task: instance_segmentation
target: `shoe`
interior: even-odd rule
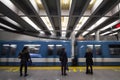
[[[88,74],[88,72],[85,73]]]
[[[66,72],[64,75],[65,76],[67,76]]]
[[[90,73],[93,74],[93,72]]]
[[[20,77],[22,77],[22,74],[20,74]]]
[[[24,77],[28,76],[28,74],[25,74]]]

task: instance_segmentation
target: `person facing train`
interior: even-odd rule
[[[93,67],[92,69],[93,62],[92,58],[93,56],[93,52],[92,54],[91,49],[87,49],[87,52],[85,53],[86,63],[86,74],[90,73],[93,74]],[[90,66],[90,70],[89,68]]]
[[[66,50],[65,52],[65,48],[62,48],[61,51],[60,55],[61,67],[61,71],[62,75],[67,75],[66,72],[66,71],[68,68],[67,64],[68,60]]]
[[[26,45],[20,53],[19,52],[18,58],[21,59],[20,64],[20,75],[21,77],[23,75],[22,70],[24,66],[24,76],[25,76],[29,75],[27,73],[27,64],[28,62],[32,62],[31,59],[28,49],[28,47]]]

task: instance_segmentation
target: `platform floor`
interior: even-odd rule
[[[0,66],[0,80],[120,80],[120,66],[111,66],[105,67],[107,66],[100,67],[96,66],[98,67],[94,66],[93,69],[93,75],[89,74],[86,74],[85,71],[85,67],[69,67],[69,71],[67,71],[68,76],[67,74],[67,76],[62,76],[61,73],[60,67],[28,67],[28,74],[30,74],[26,77],[22,76],[21,78],[19,75],[19,67],[12,67],[6,66],[8,67],[2,66]]]

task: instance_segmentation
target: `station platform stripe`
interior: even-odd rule
[[[57,66],[28,66],[28,69],[33,70],[60,70],[62,68],[59,66],[55,67]],[[120,69],[120,66],[93,66],[93,69],[103,69],[101,70],[106,69]],[[84,66],[78,66],[74,67],[70,66],[69,69],[74,71],[75,73],[77,69],[78,70],[83,70],[87,68]],[[0,69],[19,69],[19,66],[0,66]]]

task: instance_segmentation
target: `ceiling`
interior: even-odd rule
[[[75,36],[76,38],[80,36],[85,36],[83,37],[90,36],[95,36],[95,34],[99,31],[100,36],[111,35],[117,35],[120,30],[120,28],[115,28],[116,25],[120,23],[120,0],[0,0],[0,30],[23,34],[37,37],[50,38],[69,39],[70,39],[71,36]]]

